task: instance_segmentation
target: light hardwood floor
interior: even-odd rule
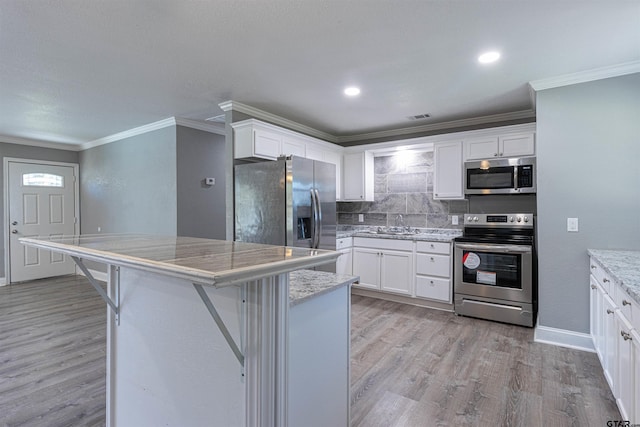
[[[620,417],[595,355],[532,342],[533,330],[463,317],[443,312],[362,297],[354,295],[352,307],[352,426],[436,426],[440,425],[581,426],[604,426],[608,420]],[[105,341],[106,307],[93,288],[81,276],[68,276],[0,288],[0,426],[102,426],[105,421]]]
[[[352,296],[351,381],[352,426],[570,426],[606,426],[606,420],[619,420],[620,416],[595,354],[533,342],[533,329],[462,317],[450,313],[357,296]]]

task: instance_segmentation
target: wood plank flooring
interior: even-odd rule
[[[0,426],[101,426],[105,425],[106,325],[106,306],[84,277],[78,276],[64,276],[58,278],[33,281],[15,285],[0,287]]]
[[[533,329],[457,316],[451,313],[353,295],[352,299],[351,398],[351,423],[353,427],[402,426],[605,426],[607,420],[619,420],[620,416],[595,354],[533,342]]]
[[[620,417],[595,354],[534,343],[531,329],[460,317],[449,313],[353,295],[352,314],[351,413],[353,426],[489,426],[603,426],[608,421]],[[68,276],[10,286],[0,287],[0,426],[102,426],[105,422],[105,354],[106,306],[84,277]]]

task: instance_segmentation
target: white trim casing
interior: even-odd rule
[[[5,277],[0,277],[0,286],[5,286],[7,284],[6,279]]]
[[[590,352],[595,352],[595,348],[590,334],[582,333],[566,330],[543,326],[536,325],[534,332],[534,342],[542,343]]]

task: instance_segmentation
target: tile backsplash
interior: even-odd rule
[[[337,202],[337,223],[343,225],[398,226],[401,214],[404,226],[436,228],[462,228],[462,214],[468,213],[468,200],[457,200],[445,201],[433,199],[433,151],[425,152],[402,152],[391,155],[374,157],[375,179],[374,202]],[[451,224],[451,215],[458,215],[461,224],[456,226]],[[358,222],[359,213],[364,215],[364,222]]]

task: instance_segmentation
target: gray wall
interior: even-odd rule
[[[167,235],[176,235],[177,230],[176,163],[176,127],[172,126],[92,148],[80,152],[81,234],[95,234],[100,226],[103,233],[113,233],[132,232]]]
[[[611,249],[615,248],[640,249],[640,222],[637,217],[640,206],[640,74],[636,74],[541,91],[537,93],[538,246],[539,260],[539,325],[585,333],[589,331],[589,270],[587,248]],[[566,228],[567,217],[579,217],[579,233],[567,233]]]
[[[374,202],[341,202],[337,203],[338,225],[396,226],[396,217],[401,213],[405,225],[413,227],[446,228],[462,228],[462,214],[468,212],[468,204],[466,200],[454,201],[433,200],[433,151],[416,153],[407,153],[400,155],[378,156],[374,158],[375,185],[374,192]],[[451,218],[454,214],[459,216],[460,224],[454,227],[451,223]],[[364,222],[360,223],[358,219],[358,214],[364,214]]]
[[[71,163],[78,163],[78,152],[73,151],[53,149],[22,145],[13,144],[0,142],[0,188],[4,189],[4,158],[8,157],[38,160],[53,161]],[[4,225],[0,229],[0,259],[0,277],[5,277],[5,270]],[[0,210],[4,216],[4,196],[0,198]]]
[[[219,135],[177,125],[177,234],[181,236],[187,236],[220,239],[225,240],[226,234],[225,219],[226,215],[225,190],[226,185],[225,136]],[[204,177],[215,177],[215,186],[209,186],[204,184]]]

